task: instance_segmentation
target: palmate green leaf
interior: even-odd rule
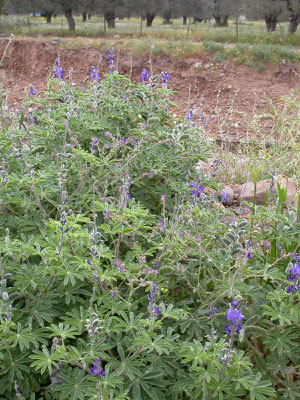
[[[13,383],[17,380],[23,380],[25,375],[30,372],[28,365],[28,358],[29,354],[26,350],[20,355],[19,351],[14,350],[6,353],[4,359],[0,363],[1,371],[1,375],[6,376],[4,375],[8,374],[8,380]]]
[[[160,396],[164,396],[164,393],[160,390],[166,387],[169,383],[165,376],[163,378],[163,370],[156,369],[154,373],[152,366],[146,368],[142,370],[141,376],[136,376],[131,382],[128,388],[132,394],[134,399],[138,400],[139,399],[152,399],[163,398]]]
[[[56,311],[55,306],[58,302],[56,294],[53,293],[45,295],[45,297],[40,296],[36,296],[33,301],[29,308],[25,307],[20,310],[21,314],[26,318],[26,322],[28,325],[32,325],[33,321],[38,323],[42,327],[44,327],[45,323],[52,323],[56,315]]]
[[[115,369],[118,376],[124,375],[127,376],[132,382],[136,377],[140,377],[142,376],[142,372],[141,371],[144,364],[141,360],[125,359],[123,357],[123,360],[119,360],[113,359],[109,360],[108,364],[107,364],[109,368],[111,368]]]
[[[243,390],[238,390],[240,391],[236,392],[230,383],[229,383],[225,380],[217,382],[212,381],[206,385],[208,390],[212,393],[212,399],[216,399],[223,400],[227,399],[228,397],[232,399],[239,399],[243,397],[240,397],[244,394]]]
[[[79,334],[74,326],[64,325],[63,323],[59,323],[58,326],[54,324],[52,324],[46,329],[53,333],[50,333],[51,338],[56,336],[60,337],[63,341],[67,339],[75,339],[76,336],[79,335]]]
[[[65,316],[63,316],[63,319],[65,323],[71,326],[74,326],[78,332],[82,332],[83,328],[83,327],[86,323],[86,321],[89,317],[89,311],[82,306],[80,306],[78,310],[78,308],[74,308],[70,311],[67,312]]]
[[[179,309],[173,309],[173,304],[170,304],[166,307],[164,303],[160,303],[160,307],[163,317],[166,318],[174,319],[175,320],[184,319],[188,316],[187,315],[183,310]]]
[[[82,283],[77,283],[73,286],[69,284],[68,286],[64,286],[63,283],[59,286],[59,292],[63,294],[64,296],[65,302],[68,306],[70,303],[75,304],[77,303],[86,304],[86,300],[85,299],[89,294],[89,292],[86,287],[86,284]]]
[[[270,302],[272,303],[272,307],[271,307],[267,305],[263,305],[263,306],[266,310],[263,314],[270,317],[271,321],[274,321],[279,320],[280,326],[288,325],[292,325],[293,318],[290,314],[286,309],[284,301],[283,303],[282,301],[279,305],[274,302]]]
[[[38,341],[35,334],[33,333],[31,328],[24,328],[19,322],[17,325],[17,331],[11,331],[5,332],[6,337],[9,343],[10,342],[11,342],[12,347],[16,347],[18,345],[21,351],[25,349],[29,349],[30,345],[30,343],[34,345],[37,348],[39,345]]]
[[[54,389],[55,393],[58,393],[59,399],[64,400],[64,399],[73,400],[85,400],[87,395],[91,392],[91,388],[93,387],[93,384],[85,379],[86,375],[84,370],[77,368],[68,369],[69,374],[61,373],[60,376],[63,381],[63,383],[59,385],[55,385]]]
[[[69,262],[67,267],[61,266],[57,266],[56,269],[56,274],[59,279],[63,279],[63,283],[65,287],[66,286],[70,283],[73,287],[79,279],[81,281],[88,277],[88,271],[77,265],[70,263]]]
[[[58,362],[61,358],[61,354],[56,351],[55,352],[52,348],[49,353],[49,351],[45,345],[42,346],[42,351],[38,350],[33,350],[34,354],[29,357],[34,360],[36,360],[35,361],[31,363],[31,366],[35,368],[35,370],[40,372],[40,374],[43,374],[47,369],[49,374],[51,374],[54,367],[58,368]]]
[[[277,397],[275,389],[271,387],[272,383],[269,381],[257,381],[258,376],[260,380],[261,375],[259,372],[256,376],[256,378],[255,382],[251,384],[250,391],[250,400],[269,400],[271,396],[272,398]]]
[[[170,351],[173,346],[171,341],[167,339],[164,338],[164,335],[161,334],[161,335],[156,336],[149,346],[147,351],[150,352],[154,351],[155,350],[159,355],[163,354],[167,354],[168,355]]]
[[[123,318],[123,320],[117,317],[113,317],[116,322],[113,327],[117,332],[120,329],[124,330],[127,332],[131,330],[136,330],[139,328],[144,326],[144,320],[142,320],[143,314],[139,314],[135,316],[133,312],[129,312],[129,317],[125,312],[121,311],[120,314]]]
[[[121,376],[115,371],[110,371],[110,369],[108,365],[105,368],[105,377],[101,377],[101,385],[103,389],[104,393],[108,393],[111,389],[111,388],[116,389],[121,387],[119,386],[123,384],[124,378]],[[94,377],[90,377],[90,380],[96,381],[97,379]]]
[[[278,389],[278,392],[282,393],[282,397],[285,399],[292,400],[296,400],[300,398],[300,384],[299,380],[294,382],[289,382],[280,380],[280,384],[284,387]]]
[[[273,352],[268,356],[266,358],[266,367],[268,371],[272,371],[273,376],[277,375],[279,373],[283,376],[285,376],[287,368],[288,368],[288,364],[291,360],[285,355],[281,355],[279,356],[277,352]]]
[[[289,354],[298,346],[298,342],[299,336],[297,332],[289,328],[283,330],[276,328],[273,330],[269,330],[267,335],[264,340],[266,347],[272,352],[276,351],[279,356],[283,353]]]

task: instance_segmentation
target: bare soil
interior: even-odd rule
[[[235,138],[245,135],[247,127],[243,123],[242,115],[246,114],[267,112],[267,98],[274,102],[296,90],[300,91],[300,63],[292,65],[267,65],[265,73],[260,73],[251,67],[234,63],[230,61],[224,64],[212,63],[210,56],[200,56],[182,60],[174,59],[164,56],[153,58],[153,72],[159,74],[166,69],[172,77],[169,87],[175,91],[174,100],[180,107],[174,113],[186,115],[188,108],[199,110],[202,104],[204,117],[209,119],[208,124],[209,132],[214,135],[226,132]],[[61,56],[61,63],[67,77],[69,69],[73,69],[73,81],[80,86],[84,85],[89,78],[91,66],[98,65],[101,54],[100,50],[91,47],[61,50],[58,46],[34,40],[14,40],[9,48],[1,69],[5,71],[4,88],[8,89],[8,105],[15,110],[20,109],[22,102],[29,90],[29,84],[33,83],[38,93],[47,87],[47,79],[53,72],[53,66],[57,57]],[[133,60],[132,79],[138,81],[142,68],[150,69],[149,58],[137,58]],[[120,74],[129,74],[131,66],[130,58],[128,54],[119,53],[118,67]],[[108,69],[105,54],[99,66],[101,74],[106,73]],[[7,43],[7,39],[1,39],[0,44],[0,55],[4,52]]]

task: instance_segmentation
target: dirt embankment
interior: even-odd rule
[[[300,90],[300,64],[295,65],[267,66],[265,73],[260,73],[250,67],[236,64],[230,61],[224,64],[212,64],[210,56],[200,56],[181,60],[175,60],[165,56],[160,56],[153,59],[153,71],[158,74],[167,69],[171,77],[170,88],[177,91],[174,99],[179,106],[178,113],[185,114],[189,103],[191,108],[199,109],[203,102],[203,114],[209,118],[208,128],[213,135],[224,131],[234,136],[246,134],[241,117],[243,113],[251,114],[255,107],[257,114],[267,111],[267,98],[275,101],[284,96],[290,94],[292,90]],[[73,49],[61,49],[56,45],[33,40],[16,40],[11,43],[1,69],[5,71],[4,87],[9,91],[8,97],[9,105],[14,109],[19,109],[22,101],[28,91],[29,84],[33,83],[37,91],[45,89],[47,82],[47,77],[51,75],[56,58],[60,56],[66,77],[69,69],[73,69],[73,80],[77,85],[82,85],[89,79],[91,66],[98,65],[101,54],[100,50],[89,47]],[[132,79],[138,81],[142,69],[150,67],[148,58],[137,58],[133,60]],[[118,63],[120,74],[129,74],[131,68],[130,55],[120,53]],[[101,75],[108,71],[106,55],[102,53],[103,57],[99,67]],[[0,41],[0,51],[2,55],[8,41],[4,39]]]

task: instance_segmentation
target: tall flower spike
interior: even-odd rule
[[[91,79],[94,80],[98,81],[99,82],[101,81],[99,72],[98,72],[94,66],[91,69]]]
[[[55,62],[54,74],[54,78],[57,79],[63,79],[63,69],[60,64],[60,58],[57,58]]]
[[[108,52],[108,61],[109,73],[113,73],[114,71],[114,48],[112,47]]]
[[[225,329],[226,333],[230,335],[234,335],[235,333],[239,334],[242,328],[242,324],[241,323],[244,319],[244,318],[241,312],[237,307],[239,302],[235,302],[235,301],[231,303],[232,308],[229,308],[225,319],[230,322],[228,323],[230,324],[225,324]]]
[[[149,73],[147,69],[143,69],[141,73],[140,80],[140,81],[142,84],[145,83],[149,82]]]
[[[290,293],[295,293],[299,291],[300,289],[300,284],[299,280],[300,274],[300,263],[297,257],[296,262],[293,267],[289,270],[289,275],[287,276],[287,280],[291,283],[293,283],[287,288],[287,292]]]
[[[168,72],[169,71],[164,71],[163,70],[161,79],[163,83],[163,84],[167,84],[167,82],[171,80],[171,78]]]
[[[92,361],[94,361],[94,363],[89,372],[89,376],[90,375],[97,377],[97,379],[100,379],[100,376],[105,376],[105,373],[103,368],[101,368],[101,361],[102,361],[101,357]]]
[[[193,120],[192,119],[194,115],[192,108],[187,115],[187,117],[185,117],[189,120]]]
[[[29,92],[30,96],[34,96],[38,94],[37,93],[33,85],[31,83],[29,87]]]

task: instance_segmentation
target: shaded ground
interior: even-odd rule
[[[300,64],[291,66],[287,64],[267,66],[265,73],[260,73],[253,69],[244,65],[238,65],[232,62],[221,64],[212,63],[209,56],[200,56],[181,60],[175,60],[165,56],[161,56],[153,59],[153,72],[158,74],[167,69],[172,78],[170,87],[177,91],[174,100],[180,106],[176,114],[186,114],[188,108],[200,109],[202,102],[204,115],[209,118],[209,131],[213,134],[218,134],[225,131],[235,138],[247,133],[241,118],[244,113],[251,114],[254,109],[256,113],[263,113],[267,111],[267,98],[275,101],[284,96],[290,94],[292,90],[300,90]],[[98,65],[101,55],[101,51],[90,47],[74,49],[67,49],[61,50],[55,45],[34,40],[22,41],[14,40],[9,48],[1,69],[5,71],[5,78],[4,87],[9,90],[8,99],[9,105],[16,110],[20,108],[22,101],[28,92],[29,83],[33,83],[37,91],[45,89],[47,82],[47,77],[52,74],[54,62],[60,54],[61,62],[67,77],[69,69],[74,68],[73,79],[76,84],[83,85],[89,80],[91,66]],[[132,68],[132,79],[137,81],[143,68],[150,69],[149,58],[134,58]],[[120,74],[129,74],[131,67],[130,55],[120,53],[118,62]],[[99,66],[101,75],[107,72],[107,62],[105,54]],[[8,40],[2,39],[0,43],[0,51],[2,55]]]

